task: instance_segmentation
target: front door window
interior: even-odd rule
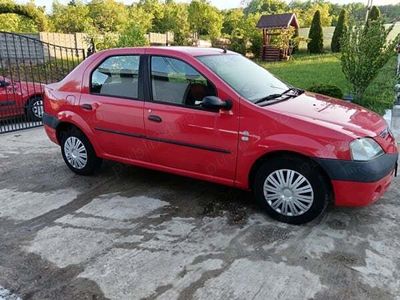
[[[193,107],[200,107],[202,99],[207,96],[216,96],[216,92],[214,87],[208,80],[192,67],[186,63],[180,60],[166,57],[154,56],[151,60],[152,90],[153,94],[153,101],[158,102]]]

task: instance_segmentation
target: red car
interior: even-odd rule
[[[110,50],[94,54],[82,63],[61,82],[45,87],[44,118],[45,130],[52,141],[60,145],[65,162],[72,171],[82,175],[92,174],[105,159],[177,174],[253,191],[256,198],[274,219],[294,224],[302,224],[314,219],[332,202],[340,206],[364,206],[375,202],[388,188],[396,171],[398,157],[397,144],[386,123],[380,116],[361,107],[321,95],[305,92],[287,85],[253,62],[238,54],[224,50],[177,47],[161,48],[139,48]]]
[[[10,118],[25,115],[27,121],[41,121],[43,114],[43,93],[44,87],[42,84],[22,81],[13,81],[7,77],[0,76],[0,119]]]

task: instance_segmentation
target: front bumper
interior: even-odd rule
[[[338,181],[336,180],[332,181],[333,188],[335,197],[335,205],[338,206],[359,207],[371,205],[377,201],[383,196],[390,186],[394,176],[394,169],[391,174],[388,175],[380,180],[376,182],[370,183],[365,183],[345,181]]]
[[[386,192],[390,185],[397,170],[398,154],[386,154],[367,162],[345,161],[341,160],[323,159],[317,159],[317,161],[326,172],[331,179],[335,198],[335,205],[340,206],[366,206],[375,202]]]

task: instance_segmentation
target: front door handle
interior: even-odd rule
[[[93,110],[93,109],[92,105],[88,104],[85,104],[81,105],[81,108],[84,110],[88,110],[89,111]]]
[[[160,123],[162,122],[162,118],[158,116],[154,115],[150,115],[148,118],[148,120],[152,121],[153,122]]]

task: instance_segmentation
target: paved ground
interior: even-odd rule
[[[387,299],[400,299],[400,216],[398,180],[384,199],[372,207],[361,209],[330,209],[326,216],[308,226],[298,227],[277,223],[261,213],[247,193],[211,184],[107,162],[98,176],[87,178],[75,176],[64,165],[58,147],[50,143],[40,129],[0,135],[0,299],[141,299]]]

